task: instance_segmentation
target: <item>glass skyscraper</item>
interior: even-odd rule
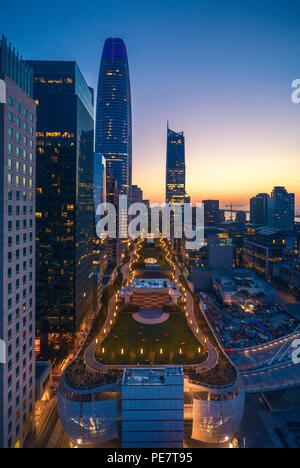
[[[168,125],[167,132],[167,152],[166,175],[166,203],[169,204],[175,204],[173,203],[181,204],[185,203],[186,196],[185,181],[185,141],[183,132],[177,133],[171,130]]]
[[[93,148],[94,130],[93,107],[93,92],[88,86],[75,62],[31,61],[30,65],[34,71],[34,95],[37,105],[37,210],[36,216],[37,230],[37,324],[45,337],[47,333],[79,333],[82,329],[87,315],[93,310],[93,248],[94,226],[93,172],[94,156]]]
[[[109,38],[105,42],[101,60],[99,75],[97,101],[96,124],[95,149],[97,153],[101,154],[106,158],[107,171],[111,172],[117,183],[120,193],[130,195],[130,189],[132,182],[132,122],[131,97],[129,71],[128,61],[126,47],[122,39],[116,38]]]
[[[33,429],[35,400],[35,193],[35,184],[36,106],[32,95],[33,73],[29,66],[24,62],[7,41],[4,36],[0,41],[0,341],[5,344],[4,356],[0,354],[0,448],[22,447],[28,433]]]
[[[269,200],[268,205],[268,224],[269,226],[281,229],[293,229],[295,220],[295,194],[291,193],[288,193],[285,187],[274,187]]]

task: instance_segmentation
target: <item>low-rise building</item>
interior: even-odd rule
[[[273,278],[275,273],[274,268],[281,262],[288,251],[295,250],[296,244],[296,235],[291,231],[283,231],[279,229],[264,227],[254,229],[254,232],[244,238],[243,258],[244,266],[247,268],[252,268],[259,274],[268,279]]]
[[[273,287],[255,277],[252,273],[247,270],[235,270],[232,274],[226,275],[218,275],[213,278],[213,286],[218,295],[221,299],[223,303],[229,303],[236,302],[234,303],[244,304],[249,301],[256,303],[275,303],[275,292]]]

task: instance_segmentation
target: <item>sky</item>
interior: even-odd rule
[[[184,131],[186,141],[187,191],[194,203],[209,198],[218,198],[223,203],[248,203],[250,197],[260,192],[271,192],[274,185],[285,185],[290,192],[295,192],[300,204],[300,105],[291,103],[292,82],[300,77],[300,4],[298,0],[163,0],[122,0],[106,1],[32,0],[28,2],[17,0],[5,4],[0,16],[0,29],[16,47],[26,59],[49,60],[76,60],[89,85],[96,89],[101,52],[106,38],[116,36],[123,38],[127,47],[130,69],[133,115],[133,181],[143,189],[145,197],[154,202],[164,201],[167,120],[174,131]]]

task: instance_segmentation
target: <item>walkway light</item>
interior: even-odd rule
[[[179,351],[180,355],[182,354],[182,350],[181,347]]]
[[[105,352],[105,348],[102,348],[102,354],[106,353]]]
[[[124,349],[122,347],[121,352],[122,356],[124,353]]]
[[[143,348],[141,348],[141,355],[143,355]]]
[[[162,356],[163,352],[163,349],[160,349],[160,353]]]

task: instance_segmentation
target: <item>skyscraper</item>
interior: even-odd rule
[[[250,222],[254,224],[265,225],[267,225],[268,221],[268,211],[269,195],[266,193],[261,193],[251,198],[250,203]]]
[[[97,100],[96,123],[95,148],[96,152],[101,154],[105,157],[107,165],[107,172],[111,171],[112,175],[116,181],[120,193],[130,195],[130,190],[132,182],[132,122],[131,97],[129,71],[128,61],[126,47],[122,39],[116,38],[109,38],[105,42],[101,60],[99,75]]]
[[[34,367],[35,337],[35,156],[36,106],[32,96],[32,84],[33,74],[30,68],[7,42],[3,36],[0,42],[0,197],[1,201],[0,216],[1,221],[0,236],[0,339],[6,346],[6,364],[0,363],[0,447],[21,447],[33,422],[35,395],[35,371]]]
[[[37,322],[42,332],[59,333],[78,334],[84,325],[85,319],[93,307],[93,248],[94,225],[93,174],[93,139],[94,135],[93,104],[93,92],[87,85],[85,80],[75,62],[31,61],[30,64],[34,71],[34,97],[37,103],[37,221]]]
[[[186,196],[185,183],[185,141],[183,132],[177,133],[171,130],[168,125],[167,132],[167,152],[166,175],[166,203],[171,204],[175,203],[184,205]]]
[[[219,222],[219,200],[204,200],[202,201],[204,208],[204,219],[205,225],[211,224]]]
[[[293,229],[294,225],[295,211],[295,194],[291,193],[288,193],[285,187],[274,187],[268,204],[269,208],[268,217],[268,224],[269,226],[281,229]]]

